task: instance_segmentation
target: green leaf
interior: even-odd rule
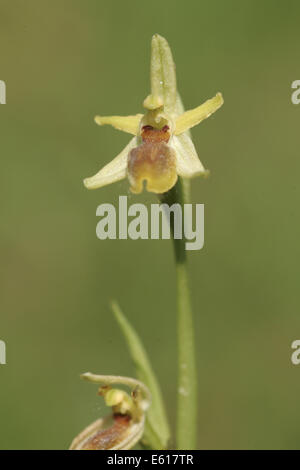
[[[152,368],[146,352],[135,330],[130,324],[122,312],[119,306],[116,302],[112,302],[111,307],[113,312],[124,335],[128,345],[132,359],[135,365],[138,379],[148,387],[151,393],[152,399],[151,405],[147,413],[147,417],[144,438],[145,444],[153,449],[161,449],[166,448],[170,437],[170,432],[162,397],[159,385]]]

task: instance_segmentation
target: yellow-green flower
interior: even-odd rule
[[[112,414],[97,420],[82,431],[72,442],[69,450],[128,450],[135,446],[137,442],[141,439],[144,433],[146,412],[150,405],[151,401],[150,393],[147,387],[141,382],[133,378],[117,376],[105,376],[86,373],[81,376],[90,382],[102,385],[99,390],[99,394],[104,397],[106,405],[112,408]],[[125,385],[131,389],[131,395],[120,389],[112,388],[114,384]]]
[[[105,166],[94,176],[84,180],[85,186],[89,189],[96,189],[128,177],[131,191],[135,193],[141,193],[145,181],[147,190],[156,193],[165,193],[175,185],[178,177],[190,178],[200,175],[204,175],[206,171],[200,161],[188,131],[208,117],[222,106],[223,100],[221,93],[194,109],[184,112],[182,104],[177,90],[175,68],[170,48],[166,40],[157,34],[152,37],[151,68],[151,93],[144,101],[145,114],[139,114],[131,116],[114,116],[104,117],[98,116],[94,119],[98,125],[110,124],[117,129],[135,135],[129,143],[117,157]]]

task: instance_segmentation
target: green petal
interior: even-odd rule
[[[139,134],[139,127],[141,120],[144,116],[141,114],[130,116],[96,116],[95,121],[99,126],[106,125],[110,125],[115,128],[119,130],[130,134],[137,135]]]
[[[209,117],[215,112],[223,105],[224,101],[221,93],[217,93],[217,95],[213,98],[208,100],[204,103],[196,108],[185,112],[178,117],[177,116],[176,122],[175,135],[179,135],[185,132],[191,128],[197,125]]]

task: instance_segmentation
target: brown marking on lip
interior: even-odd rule
[[[121,441],[123,437],[127,432],[130,425],[131,417],[127,415],[115,414],[113,418],[113,424],[109,428],[99,431],[92,437],[87,440],[83,446],[81,450],[108,450],[113,448]]]
[[[156,129],[149,125],[147,125],[142,127],[141,137],[142,137],[143,142],[152,143],[168,142],[170,138],[169,126],[165,125],[162,129]]]
[[[128,176],[132,192],[139,193],[143,190],[143,184],[145,180],[147,183],[147,191],[158,193],[163,193],[169,190],[177,181],[176,162],[175,154],[173,149],[167,145],[165,141],[146,140],[139,146],[131,151],[128,158]],[[162,133],[164,131],[153,131]]]

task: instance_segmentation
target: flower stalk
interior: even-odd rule
[[[176,269],[177,299],[177,329],[178,355],[177,412],[177,421],[176,440],[178,449],[196,449],[197,439],[197,375],[193,315],[191,303],[186,254],[184,238],[180,239],[173,238]],[[162,202],[166,203],[170,206],[175,203],[180,204],[182,208],[184,204],[189,203],[189,199],[190,188],[189,181],[184,181],[180,178],[174,188],[161,197]],[[174,218],[170,219],[172,234],[174,229]]]

